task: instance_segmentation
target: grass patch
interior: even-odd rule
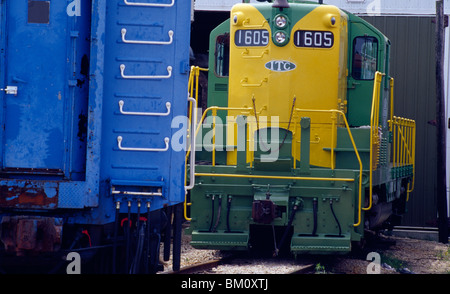
[[[438,252],[437,257],[441,260],[446,261],[450,261],[450,247],[448,247],[446,251],[443,250]]]
[[[406,268],[408,267],[408,263],[404,261],[394,257],[387,254],[382,254],[381,257],[381,261],[382,265],[384,263],[390,266],[396,270],[397,271],[400,269]]]
[[[315,266],[315,274],[326,274],[327,272],[325,268],[325,265],[320,265],[322,264],[318,263]]]

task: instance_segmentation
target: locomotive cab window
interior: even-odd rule
[[[378,40],[374,37],[369,37],[365,36],[355,38],[353,44],[353,56],[352,75],[354,79],[361,80],[373,80],[375,76],[375,72],[377,71],[378,51]]]
[[[218,36],[216,40],[215,57],[215,72],[217,76],[222,77],[227,77],[229,74],[229,57],[230,39],[230,35],[227,33]]]

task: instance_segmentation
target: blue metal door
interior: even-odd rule
[[[183,0],[114,0],[107,3],[105,63],[102,144],[102,176],[111,183],[114,195],[125,195],[151,199],[153,209],[158,209],[168,203],[172,205],[184,201],[184,167],[185,151],[172,147],[177,143],[173,139],[175,132],[180,131],[177,124],[176,128],[172,128],[174,118],[187,116],[187,89],[189,62],[190,15],[191,1]]]
[[[2,169],[13,171],[63,173],[64,169],[64,161],[67,150],[65,135],[65,117],[67,77],[66,73],[67,65],[67,1],[52,1],[6,0],[2,6],[4,19],[2,20],[3,42],[5,56],[2,68],[4,82],[2,86],[4,90],[0,97],[4,100],[4,109],[3,120],[4,124]]]

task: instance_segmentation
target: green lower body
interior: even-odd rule
[[[204,176],[196,176],[196,186],[190,193],[192,219],[190,229],[192,236],[191,246],[200,249],[235,250],[247,250],[258,247],[262,244],[275,250],[286,248],[294,254],[328,254],[347,253],[351,251],[353,242],[360,241],[363,235],[364,213],[360,214],[361,204],[359,197],[359,171],[346,170],[310,169],[306,172],[289,172],[253,171],[251,175],[248,170],[243,171],[234,166],[196,166],[196,173]],[[361,197],[364,206],[364,200],[364,182]],[[269,178],[272,174],[277,178]],[[234,175],[240,175],[237,179]]]

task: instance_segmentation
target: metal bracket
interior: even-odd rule
[[[166,102],[166,104],[167,112],[163,113],[159,113],[143,112],[128,112],[123,110],[124,102],[125,101],[121,100],[120,99],[119,104],[120,113],[124,115],[131,115],[150,116],[167,116],[170,114],[171,110],[171,104],[170,102]]]
[[[144,196],[163,196],[162,192],[145,192],[127,191],[118,191],[114,190],[113,189],[112,194],[116,195],[117,194],[126,195],[130,195],[137,196],[135,195]]]
[[[124,43],[131,44],[136,44],[155,45],[169,45],[173,43],[173,37],[174,33],[171,29],[168,33],[169,37],[169,41],[149,41],[131,40],[127,40],[126,37],[127,30],[124,28],[121,29],[122,40]]]
[[[168,137],[164,138],[165,146],[165,148],[138,148],[122,147],[122,142],[123,138],[122,136],[118,136],[117,139],[118,144],[118,148],[123,151],[134,151],[153,152],[164,152],[168,150],[169,148],[169,144],[170,140]]]
[[[120,67],[121,74],[122,78],[127,79],[167,79],[171,77],[172,75],[172,67],[170,66],[167,67],[168,74],[166,75],[160,76],[162,75],[156,75],[152,76],[148,75],[143,76],[141,75],[135,75],[133,76],[125,75],[124,71],[126,66],[123,64],[121,64]]]
[[[6,89],[0,89],[1,91],[5,91],[7,93],[5,94],[13,95],[17,96],[18,92],[18,87],[16,86],[7,86]]]
[[[126,5],[135,6],[140,6],[157,7],[170,7],[174,6],[175,0],[172,0],[170,4],[166,4],[152,3],[146,3],[134,2],[130,2],[126,0],[124,0],[124,2]]]

